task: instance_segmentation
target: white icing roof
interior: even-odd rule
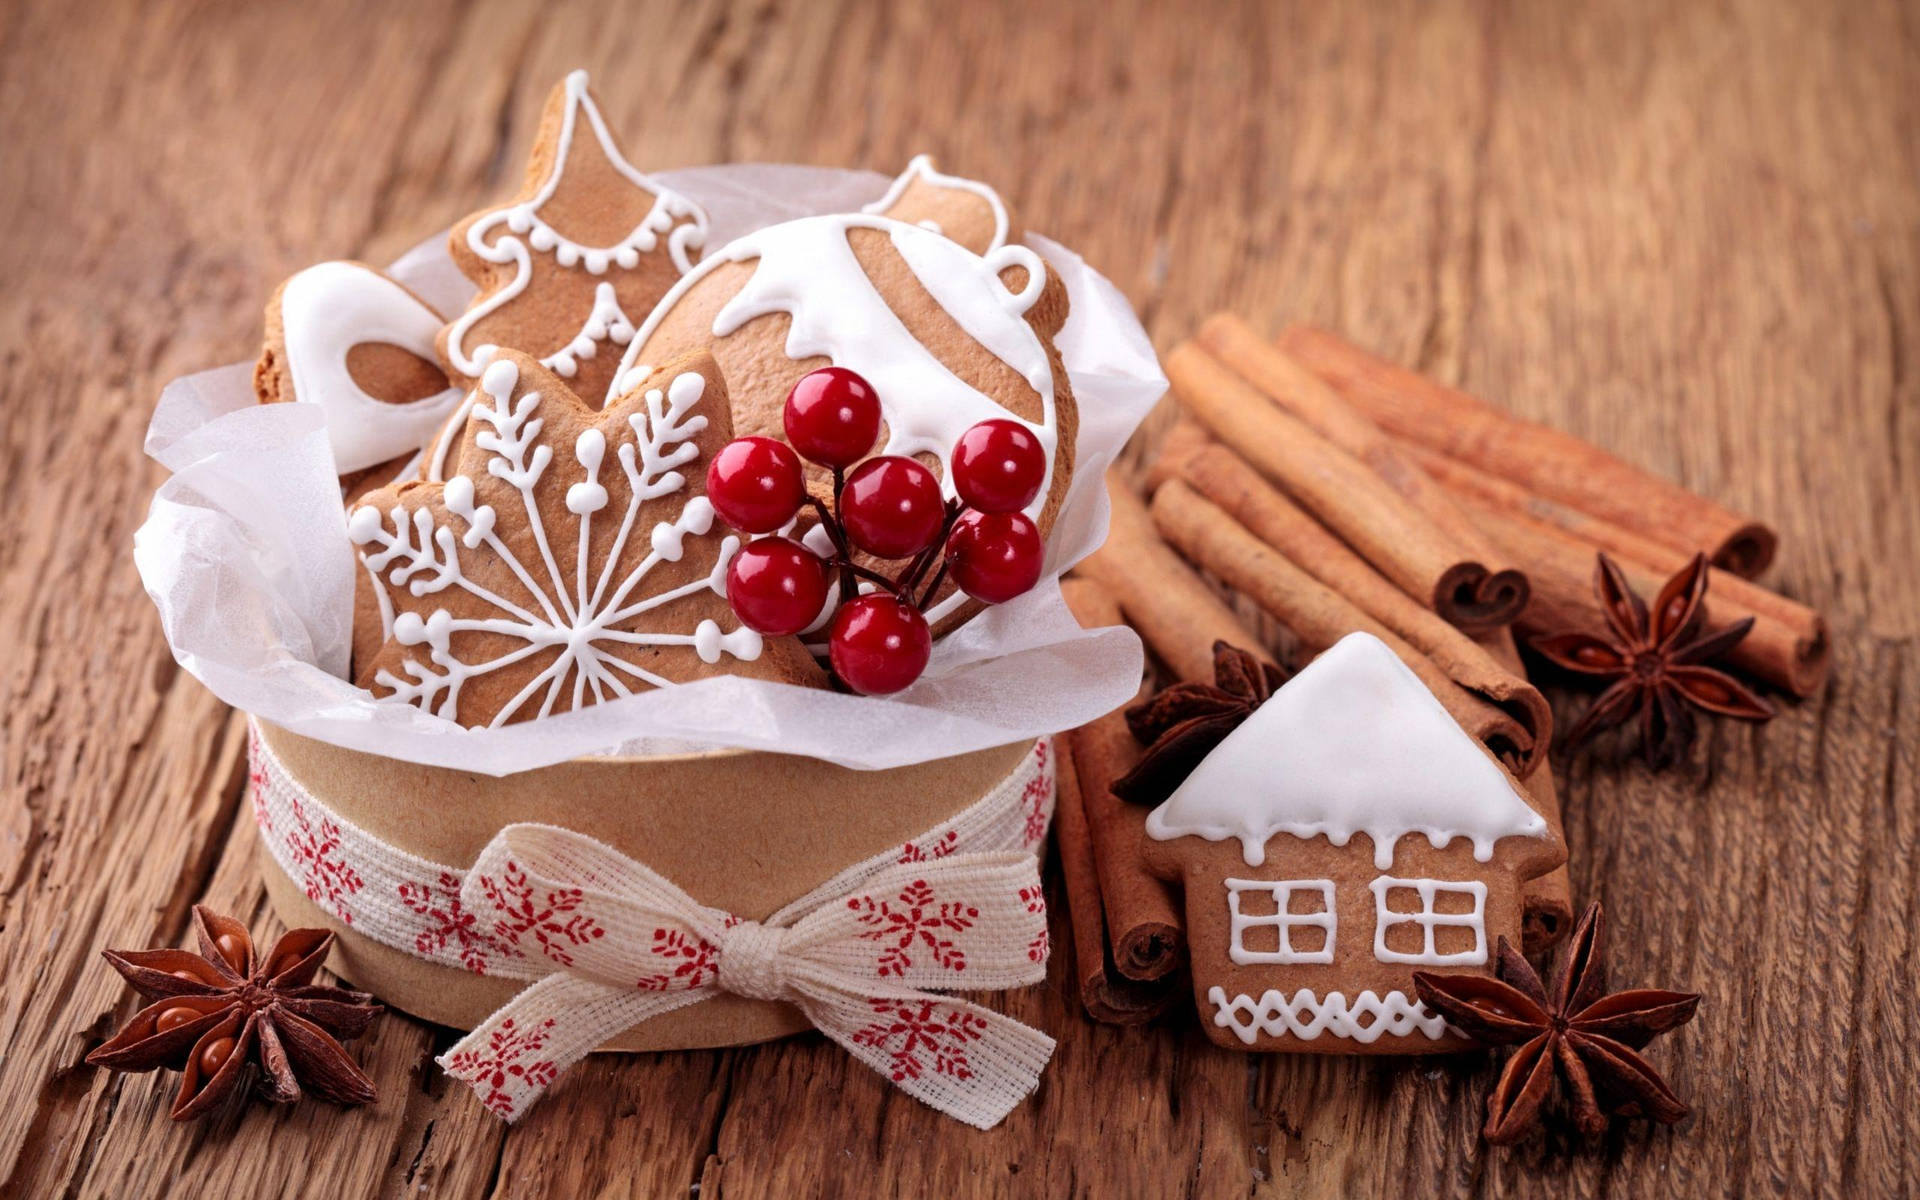
[[[1334,845],[1344,845],[1358,832],[1370,836],[1378,869],[1390,868],[1394,844],[1405,834],[1422,833],[1438,848],[1459,837],[1471,839],[1478,861],[1489,861],[1499,837],[1549,835],[1547,823],[1517,792],[1504,771],[1456,722],[1414,673],[1378,637],[1357,632],[1342,639],[1293,678],[1215,749],[1146,821],[1147,833],[1160,841],[1193,834],[1210,840],[1239,839],[1249,866],[1263,862],[1267,840],[1280,831],[1307,839],[1324,833]]]

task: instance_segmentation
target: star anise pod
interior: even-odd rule
[[[1442,975],[1417,970],[1412,977],[1419,999],[1461,1033],[1486,1045],[1522,1044],[1508,1061],[1489,1100],[1484,1138],[1499,1145],[1514,1142],[1538,1127],[1557,1074],[1571,1105],[1576,1126],[1588,1136],[1603,1132],[1612,1116],[1645,1117],[1670,1125],[1684,1118],[1690,1109],[1637,1051],[1658,1035],[1691,1021],[1700,999],[1698,994],[1649,989],[1606,993],[1604,916],[1597,901],[1585,911],[1549,993],[1530,964],[1502,937],[1498,944],[1495,978],[1474,974]]]
[[[1147,749],[1137,764],[1112,785],[1112,792],[1123,800],[1144,805],[1160,804],[1178,786],[1201,760],[1287,680],[1286,671],[1222,640],[1213,645],[1215,684],[1177,682],[1127,710],[1125,716],[1132,734]]]
[[[1603,637],[1584,632],[1567,632],[1532,640],[1533,648],[1568,671],[1614,680],[1566,735],[1572,745],[1639,714],[1642,752],[1650,766],[1659,767],[1682,756],[1696,734],[1695,708],[1755,722],[1770,719],[1775,710],[1736,677],[1704,664],[1723,655],[1746,636],[1755,620],[1750,616],[1709,634],[1702,631],[1710,575],[1707,557],[1701,553],[1663,586],[1651,609],[1632,591],[1622,570],[1603,552],[1596,565],[1595,588],[1612,636]]]
[[[368,994],[312,983],[331,945],[333,933],[318,929],[290,930],[262,958],[242,923],[195,905],[194,929],[199,950],[102,951],[103,955],[150,1004],[140,1009],[115,1036],[88,1055],[87,1063],[123,1071],[149,1071],[163,1066],[182,1071],[181,1085],[170,1114],[176,1120],[192,1120],[213,1109],[259,1066],[258,1092],[274,1102],[292,1103],[308,1092],[339,1104],[367,1104],[376,1098],[372,1082],[340,1044],[361,1034],[382,1010]]]

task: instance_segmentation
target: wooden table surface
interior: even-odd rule
[[[1901,1194],[1920,1188],[1916,711],[1920,697],[1920,12],[1894,3],[1408,3],[1250,7],[1088,3],[479,5],[19,0],[0,17],[0,479],[0,1067],[0,1194],[158,1195],[176,1175],[219,1195],[1307,1194]],[[548,86],[584,64],[642,167],[763,159],[895,169],[918,149],[1000,186],[1030,225],[1076,246],[1126,290],[1163,349],[1220,306],[1267,326],[1309,318],[1774,521],[1783,538],[1771,584],[1824,610],[1838,639],[1831,685],[1764,728],[1712,726],[1686,763],[1660,777],[1606,754],[1560,766],[1577,900],[1604,897],[1615,924],[1615,979],[1703,991],[1700,1018],[1649,1051],[1697,1108],[1680,1130],[1624,1125],[1590,1146],[1561,1134],[1496,1151],[1475,1137],[1493,1071],[1485,1062],[1241,1057],[1212,1048],[1191,1025],[1127,1031],[1089,1025],[1067,993],[1061,955],[1048,984],[1004,1005],[1061,1040],[1040,1092],[994,1132],[974,1133],[904,1098],[818,1037],[735,1051],[589,1062],[511,1130],[430,1065],[449,1034],[394,1016],[360,1046],[382,1096],[369,1110],[248,1108],[182,1128],[165,1119],[172,1077],[114,1077],[81,1061],[134,1007],[98,949],[178,943],[196,900],[269,923],[243,808],[243,723],[172,661],[131,563],[130,542],[161,473],[139,449],[153,400],[170,377],[254,355],[264,297],[291,270],[326,257],[383,261],[513,186]]]

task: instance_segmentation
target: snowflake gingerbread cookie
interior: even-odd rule
[[[606,391],[636,325],[692,264],[707,234],[706,215],[692,201],[636,170],[621,153],[588,86],[586,71],[574,71],[550,94],[520,194],[506,204],[470,215],[451,231],[450,248],[455,263],[481,289],[470,307],[438,335],[447,371],[458,380],[476,381],[496,346],[523,351],[566,379],[578,395],[597,401]]]
[[[821,678],[806,650],[792,638],[766,638],[737,622],[724,595],[727,566],[740,543],[719,524],[704,491],[705,461],[732,436],[726,387],[712,357],[698,354],[655,374],[596,413],[551,372],[523,353],[502,350],[484,370],[457,435],[449,439],[443,483],[411,480],[370,492],[349,515],[348,527],[380,606],[381,648],[360,670],[362,685],[467,726],[496,726],[568,711],[665,684],[726,673],[815,685]]]
[[[730,384],[735,429],[742,435],[784,439],[786,402],[796,384],[820,367],[835,366],[858,374],[878,394],[884,422],[877,455],[916,457],[936,473],[947,498],[955,497],[951,456],[967,432],[986,421],[1011,420],[1026,426],[1041,449],[1045,468],[1040,486],[1022,510],[1045,537],[1070,485],[1077,418],[1071,389],[1055,344],[1069,306],[1064,284],[1037,252],[1017,242],[1005,205],[986,185],[942,175],[921,157],[869,211],[809,217],[764,227],[709,254],[669,291],[631,339],[616,384],[623,389],[652,365],[703,349],[714,354]],[[936,636],[949,631],[978,610],[978,604],[949,585],[926,612]],[[831,475],[815,468],[807,485],[823,501],[832,499]]]
[[[1463,730],[1391,649],[1370,634],[1354,633],[1336,643],[1254,709],[1146,819],[1147,863],[1157,875],[1183,884],[1195,998],[1210,1038],[1227,1048],[1318,1053],[1430,1053],[1469,1045],[1418,998],[1412,977],[1416,969],[1439,967],[1490,974],[1500,937],[1520,944],[1524,882],[1566,861],[1564,844],[1495,760]]]

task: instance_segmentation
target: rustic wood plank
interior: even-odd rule
[[[1346,1194],[1409,1186],[1448,1195],[1557,1189],[1580,1195],[1909,1192],[1918,1187],[1910,965],[1920,949],[1916,795],[1920,496],[1911,479],[1920,432],[1920,44],[1910,7],[1745,1],[1704,9],[1633,0],[1580,8],[1512,3],[1156,6],[637,5],[551,15],[521,5],[108,6],[79,22],[46,0],[0,14],[0,142],[40,169],[0,172],[0,202],[28,219],[0,236],[1,496],[20,517],[0,529],[0,976],[0,1193],[155,1194],[172,1167],[234,1193],[314,1194],[933,1192]],[[251,354],[262,297],[288,271],[325,256],[386,260],[512,184],[550,80],[588,65],[643,167],[756,158],[890,168],[921,148],[999,181],[1019,211],[1108,270],[1166,345],[1223,305],[1268,326],[1308,318],[1772,519],[1783,537],[1774,583],[1827,612],[1837,636],[1834,684],[1762,730],[1721,726],[1666,776],[1596,756],[1560,768],[1577,895],[1608,901],[1620,980],[1693,985],[1708,994],[1698,1023],[1654,1048],[1699,1112],[1677,1133],[1626,1126],[1589,1148],[1560,1136],[1492,1153],[1474,1139],[1490,1065],[1245,1058],[1215,1049],[1191,1027],[1108,1030],[1081,1021],[1062,978],[1000,1004],[1062,1039],[1037,1098],[985,1135],[935,1119],[816,1037],[745,1050],[589,1062],[510,1132],[428,1064],[449,1036],[393,1016],[359,1049],[384,1092],[373,1110],[234,1111],[194,1131],[164,1121],[165,1079],[110,1079],[77,1063],[132,1006],[94,954],[101,945],[176,941],[201,897],[266,922],[240,797],[239,722],[170,663],[124,551],[158,475],[138,453],[150,401],[169,376]]]

